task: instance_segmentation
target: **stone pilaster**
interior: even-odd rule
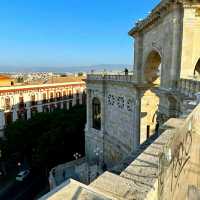
[[[170,77],[165,77],[169,79],[171,79],[169,85],[170,88],[175,88],[176,86],[177,81],[179,80],[180,74],[181,59],[182,37],[182,26],[183,20],[182,18],[183,16],[181,8],[180,8],[176,5],[174,5],[173,15],[172,22],[173,26],[172,41],[172,47],[171,56],[172,60],[171,62]]]
[[[135,36],[134,49],[134,67],[135,67],[134,69],[135,75],[137,82],[139,82],[143,80],[145,78],[142,75],[142,64],[143,48],[143,39],[142,34],[138,34]]]
[[[140,130],[141,110],[141,96],[140,91],[137,91],[137,93],[134,107],[133,111],[134,109],[134,132],[133,149],[134,151],[138,151],[137,150],[140,144],[140,133],[141,135]]]

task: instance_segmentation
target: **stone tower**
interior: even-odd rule
[[[145,141],[151,135],[157,132],[160,125],[169,118],[181,115],[181,98],[173,92],[180,78],[198,77],[200,73],[200,0],[162,0],[152,11],[146,19],[137,22],[134,28],[130,30],[129,35],[135,39],[134,44],[134,73],[131,75],[120,75],[92,74],[87,76],[87,122],[85,134],[86,146],[86,156],[89,162],[97,162],[101,166],[104,162],[109,168],[126,157],[129,153],[137,150],[141,142]]]

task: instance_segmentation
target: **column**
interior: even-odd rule
[[[181,11],[178,7],[177,9],[177,5],[173,5],[175,6],[173,13],[172,26],[173,24],[173,30],[172,37],[173,35],[172,42],[172,46],[171,57],[172,59],[170,69],[170,79],[169,87],[174,88],[175,88],[176,84],[180,77],[181,57],[182,49],[181,50],[182,39],[181,35],[182,25],[182,18]]]
[[[143,80],[142,68],[143,56],[143,37],[141,33],[139,33],[133,37],[135,38],[134,45],[134,67],[136,68],[132,69],[135,71],[135,74],[137,82],[139,82]]]
[[[133,150],[136,151],[137,151],[140,144],[140,125],[141,121],[140,123],[141,111],[141,96],[140,91],[137,91],[137,92],[134,108],[133,107],[134,115],[134,123],[135,121],[134,125],[133,146]]]

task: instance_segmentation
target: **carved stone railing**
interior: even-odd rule
[[[93,80],[108,81],[125,82],[134,82],[132,83],[136,82],[135,77],[134,75],[112,75],[96,74],[88,74],[87,76],[87,80],[89,81]]]
[[[192,96],[197,93],[200,92],[200,81],[196,80],[188,79],[180,79],[178,83],[178,87],[177,89],[182,93],[189,96]]]

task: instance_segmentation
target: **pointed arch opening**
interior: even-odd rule
[[[144,74],[147,82],[149,83],[156,84],[160,85],[161,71],[161,57],[159,53],[157,51],[153,50],[154,51],[151,51],[147,57],[146,61],[145,66]]]
[[[157,114],[159,109],[160,97],[157,93],[155,89],[155,88],[160,86],[161,82],[161,71],[162,65],[160,53],[155,50],[151,50],[149,54],[147,55],[145,63],[144,73],[144,77],[146,81],[148,84],[147,88],[145,90],[141,99],[141,105],[140,134],[140,142],[142,143],[148,139],[152,135],[157,133],[159,125],[157,119]]]

